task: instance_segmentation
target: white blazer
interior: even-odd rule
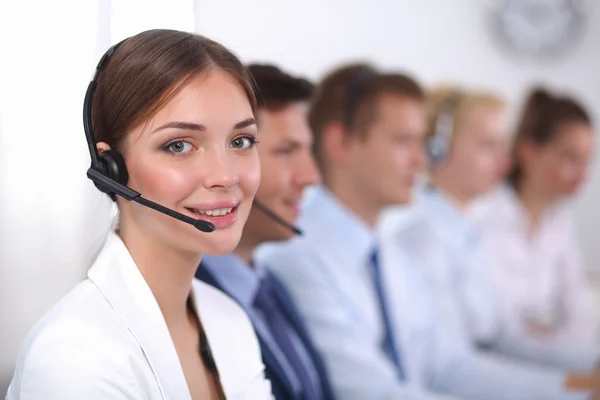
[[[88,279],[81,283],[50,310],[32,329],[25,340],[18,358],[15,372],[7,394],[7,400],[152,399],[185,400],[191,397],[169,330],[151,290],[124,244],[116,234],[111,233],[96,261],[88,273]],[[272,398],[270,383],[265,379],[259,346],[249,319],[240,307],[222,293],[195,279],[192,293],[195,306],[206,333],[227,399],[261,400]]]

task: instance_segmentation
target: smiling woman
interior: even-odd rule
[[[133,36],[107,53],[90,87],[91,125],[85,124],[92,155],[91,176],[98,188],[116,200],[120,211],[120,228],[109,236],[88,277],[41,319],[24,341],[7,399],[58,398],[62,399],[99,398],[124,399],[158,398],[195,399],[239,398],[270,399],[270,383],[265,380],[257,340],[245,314],[230,298],[192,278],[203,254],[223,255],[236,248],[260,181],[260,170],[256,144],[255,98],[246,69],[232,53],[219,44],[201,36],[173,30],[151,30]],[[208,233],[182,221],[174,213],[196,221],[211,222],[215,229]],[[144,196],[147,202],[130,202],[125,189]]]

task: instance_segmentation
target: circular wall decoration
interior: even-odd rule
[[[529,58],[542,59],[555,58],[561,56],[581,37],[587,18],[586,4],[581,0],[503,0],[494,2],[491,13],[491,19],[493,32],[503,46],[515,54]]]

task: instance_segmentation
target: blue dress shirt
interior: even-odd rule
[[[203,265],[213,276],[228,294],[236,300],[248,314],[260,337],[265,341],[290,380],[296,394],[301,393],[301,386],[299,378],[272,336],[262,312],[254,306],[254,301],[262,279],[264,279],[266,272],[260,264],[255,262],[252,268],[236,255],[231,254],[226,256],[213,256],[207,255],[203,256]],[[321,387],[319,377],[308,353],[301,341],[293,329],[289,328],[289,337],[300,359],[308,373],[314,387]]]
[[[306,204],[298,223],[304,234],[287,242],[262,246],[255,255],[286,284],[304,318],[317,346],[326,359],[337,396],[346,399],[438,399],[448,395],[463,399],[512,400],[584,399],[590,394],[566,392],[563,386],[564,374],[535,367],[527,367],[495,357],[488,357],[475,353],[455,320],[445,318],[432,294],[427,278],[416,256],[421,252],[435,257],[428,248],[424,231],[410,229],[402,230],[395,235],[379,238],[383,278],[399,345],[401,349],[406,382],[399,379],[395,367],[380,348],[384,332],[376,294],[369,275],[368,257],[378,234],[371,230],[323,186],[314,191]]]

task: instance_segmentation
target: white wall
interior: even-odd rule
[[[378,0],[374,1],[350,0],[306,0],[294,2],[275,0],[238,1],[225,2],[201,1],[198,24],[200,32],[227,45],[248,61],[274,62],[290,70],[317,79],[330,68],[341,62],[358,59],[370,60],[385,68],[399,68],[411,73],[425,84],[434,84],[440,82],[455,82],[471,85],[480,85],[497,91],[513,102],[515,112],[528,85],[534,82],[547,82],[554,88],[574,91],[591,109],[597,121],[600,135],[600,6],[593,7],[588,26],[581,41],[562,59],[544,63],[528,61],[513,56],[500,47],[490,33],[486,12],[489,1],[475,0],[430,0],[424,1],[402,0]],[[600,219],[600,163],[596,161],[591,179],[576,204],[577,221],[585,258],[592,269],[600,273],[600,248],[597,243]]]

